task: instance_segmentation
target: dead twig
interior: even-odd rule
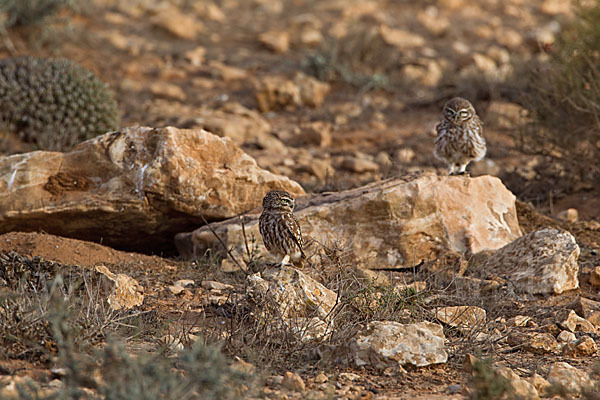
[[[204,223],[211,232],[224,248],[228,255],[232,260],[241,270],[245,271],[247,269],[243,267],[242,266],[233,255],[231,251],[228,248],[223,240],[210,225],[206,219],[201,213],[200,216]]]

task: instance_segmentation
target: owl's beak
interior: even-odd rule
[[[453,119],[455,123],[458,123],[460,120],[459,115],[458,113],[454,115]]]

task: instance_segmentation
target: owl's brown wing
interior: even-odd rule
[[[443,124],[441,121],[440,123],[438,123],[435,127],[436,132],[438,136],[439,136],[442,130],[444,129]]]
[[[300,250],[302,259],[307,259],[303,250],[303,241],[300,226],[295,217],[291,214],[283,215],[283,221],[289,235]]]

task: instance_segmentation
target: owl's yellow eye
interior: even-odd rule
[[[469,113],[467,113],[469,112],[465,110],[461,110],[459,113],[460,116],[463,117],[467,117]]]

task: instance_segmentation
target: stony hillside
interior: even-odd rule
[[[597,398],[599,390],[597,361],[600,323],[600,217],[597,187],[555,151],[526,152],[520,140],[532,116],[522,101],[530,71],[545,65],[563,34],[576,19],[576,5],[568,0],[315,1],[307,0],[135,0],[47,1],[43,19],[32,1],[6,3],[0,69],[0,104],[15,103],[0,113],[0,398],[117,398],[428,399]],[[482,120],[488,149],[485,159],[470,164],[468,176],[448,176],[447,167],[433,156],[433,144],[443,104],[455,95],[470,99]],[[286,190],[296,198],[295,212],[305,239],[307,258],[301,267],[275,265],[261,238],[257,222],[264,194],[273,189]],[[83,86],[77,73],[59,66],[70,79],[59,80],[43,70],[11,68],[11,57],[67,57],[108,85]],[[105,109],[88,100],[113,102],[118,105],[119,130],[95,132],[93,123]]]

